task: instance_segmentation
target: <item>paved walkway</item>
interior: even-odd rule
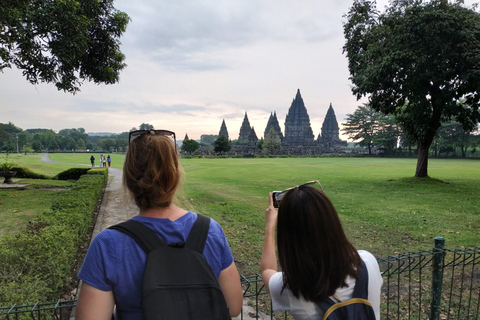
[[[128,220],[130,218],[138,214],[138,207],[134,204],[130,203],[126,194],[122,187],[122,170],[110,167],[108,169],[109,177],[97,219],[92,236],[92,239],[101,231],[117,223]],[[243,309],[243,319],[247,320],[252,319],[256,319],[254,316],[255,313],[254,309],[247,304],[248,300],[245,298]],[[42,162],[53,162],[49,158],[47,153],[42,156]],[[258,319],[269,319],[269,317],[260,316]],[[75,319],[73,310],[71,320]],[[231,319],[240,320],[240,316]]]

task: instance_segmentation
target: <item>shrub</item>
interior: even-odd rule
[[[51,210],[39,214],[37,220],[39,228],[32,228],[12,236],[5,236],[0,239],[0,259],[2,266],[0,270],[0,300],[3,307],[14,304],[29,304],[38,301],[51,301],[59,299],[64,288],[70,283],[72,268],[75,264],[77,251],[86,236],[92,221],[92,217],[107,180],[107,170],[90,171],[86,169],[87,174],[80,177],[71,190],[62,192],[52,205]],[[73,176],[79,172],[75,170],[75,174],[70,173],[61,176]]]
[[[86,174],[90,169],[91,168],[72,168],[67,170],[60,173],[54,177],[54,179],[63,180],[76,180],[80,179],[81,176]]]
[[[18,167],[14,167],[13,166],[12,171],[16,171],[16,173],[15,177],[18,178],[38,179],[48,179],[50,178],[42,174],[35,173],[29,169],[28,168]]]

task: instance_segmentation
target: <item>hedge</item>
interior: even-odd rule
[[[20,167],[13,167],[12,170],[16,172],[15,178],[37,179],[48,179],[50,178],[42,174],[35,173],[29,169],[28,168]]]
[[[52,205],[50,210],[40,213],[35,223],[36,227],[25,228],[25,232],[20,232],[13,236],[5,236],[0,239],[0,301],[2,306],[29,304],[39,301],[54,301],[60,298],[64,288],[71,283],[72,269],[76,263],[77,250],[86,238],[95,211],[108,177],[108,170],[88,170],[74,185],[70,190],[62,192]]]

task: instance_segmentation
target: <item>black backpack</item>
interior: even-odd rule
[[[122,232],[133,238],[147,254],[142,292],[142,307],[144,319],[151,320],[159,319],[164,320],[231,320],[225,299],[215,276],[202,253],[209,230],[210,218],[199,214],[186,241],[168,246],[158,238],[154,231],[138,221],[131,220],[109,227]]]
[[[372,306],[368,300],[368,272],[363,260],[359,268],[359,278],[356,282],[353,294],[351,299],[341,302],[336,302],[329,298],[321,302],[317,302],[317,304],[324,313],[322,320],[375,320],[375,314]]]

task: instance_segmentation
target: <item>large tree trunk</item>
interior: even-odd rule
[[[418,145],[418,152],[417,165],[416,170],[415,177],[428,177],[428,157],[429,145],[424,144],[419,142]]]

